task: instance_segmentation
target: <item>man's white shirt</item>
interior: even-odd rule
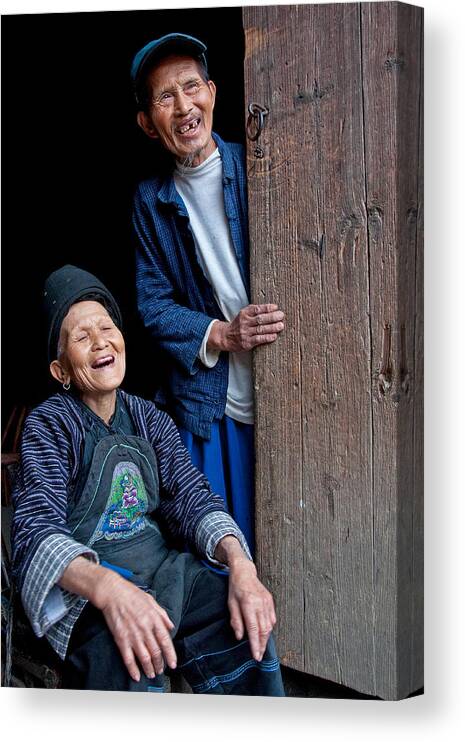
[[[226,320],[231,322],[243,307],[247,306],[249,302],[240,271],[224,207],[223,180],[223,168],[219,152],[217,148],[203,163],[196,167],[185,167],[177,163],[174,178],[176,188],[184,202],[188,212],[191,230],[193,234],[197,258],[205,276],[211,285],[217,302]],[[251,350],[239,353],[229,353],[229,372],[226,407],[225,411],[228,416],[240,422],[253,424],[252,362]],[[199,353],[199,358],[205,366],[212,368],[218,360],[220,351],[208,351],[206,346],[211,327],[216,320],[212,320],[205,334]]]

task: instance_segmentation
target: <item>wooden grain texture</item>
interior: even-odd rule
[[[373,660],[371,617],[372,570],[371,432],[370,400],[369,329],[367,279],[368,263],[364,179],[359,10],[356,4],[313,5],[307,28],[303,18],[296,22],[302,34],[301,47],[310,30],[312,55],[307,62],[306,76],[317,96],[298,111],[302,127],[306,125],[313,134],[311,156],[314,166],[301,159],[300,183],[311,179],[315,193],[309,201],[308,189],[300,191],[300,241],[308,234],[324,239],[324,250],[319,254],[303,249],[300,273],[315,277],[315,287],[309,292],[307,282],[302,282],[301,302],[309,319],[301,336],[302,360],[304,441],[303,448],[303,483],[310,507],[305,510],[304,588],[309,609],[305,617],[306,654],[306,665],[315,667],[315,674],[327,676],[329,670],[334,681],[371,693]],[[308,15],[310,8],[300,11]]]
[[[244,8],[247,54],[245,62],[246,78],[249,90],[253,82],[253,100],[271,106],[274,121],[272,147],[268,137],[268,119],[259,143],[267,153],[262,160],[252,154],[248,158],[249,207],[251,212],[250,231],[253,300],[257,302],[275,302],[285,311],[290,331],[285,333],[276,344],[258,351],[254,358],[256,409],[256,490],[259,494],[256,509],[256,532],[259,543],[258,569],[275,596],[280,616],[277,634],[283,662],[297,669],[304,669],[304,592],[302,588],[302,555],[304,539],[303,524],[301,408],[302,402],[300,367],[300,306],[299,264],[298,227],[295,184],[297,180],[296,144],[299,138],[295,119],[287,112],[287,94],[291,84],[289,65],[281,65],[279,30],[274,24],[279,8]],[[273,70],[279,72],[279,83],[275,86]],[[261,21],[254,23],[254,11],[258,12]]]
[[[420,398],[420,390],[416,391],[415,363],[417,240],[420,94],[421,86],[421,9],[399,3],[362,3],[362,51],[366,160],[367,204],[369,220],[370,291],[373,378],[372,391],[373,421],[373,474],[375,591],[374,596],[374,632],[377,694],[387,698],[405,697],[411,690],[414,628],[412,624],[414,594],[415,480],[415,400]]]
[[[424,413],[423,407],[424,393],[424,345],[423,341],[424,329],[424,208],[424,141],[423,62],[423,41],[424,35],[422,14],[421,21],[420,92],[419,101],[419,129],[418,178],[418,214],[417,218],[415,295],[416,299],[415,330],[414,401],[414,493],[412,535],[413,546],[412,551],[412,615],[411,626],[412,642],[411,653],[412,657],[410,688],[421,688],[424,683],[424,523]]]
[[[271,109],[258,142],[248,144],[249,213],[253,301],[276,301],[287,314],[287,328],[276,344],[256,351],[254,361],[256,404],[256,522],[259,572],[275,594],[279,619],[277,645],[284,664],[384,698],[400,698],[422,686],[422,197],[420,133],[422,9],[396,3],[353,4],[245,7],[243,13],[246,42],[245,73],[246,104],[253,101]]]

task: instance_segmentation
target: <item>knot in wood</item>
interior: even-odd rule
[[[388,57],[385,61],[384,66],[386,70],[391,71],[395,71],[397,70],[402,71],[405,66],[405,60],[402,58],[392,57]]]

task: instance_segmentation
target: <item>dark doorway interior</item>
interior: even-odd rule
[[[3,16],[3,169],[2,332],[3,350],[2,383],[4,420],[14,404],[34,406],[56,390],[48,374],[45,340],[40,313],[41,291],[45,277],[59,266],[69,262],[95,272],[116,295],[124,313],[128,369],[124,387],[129,391],[150,397],[156,384],[158,359],[153,354],[135,311],[133,249],[130,223],[132,194],[137,182],[156,168],[156,148],[137,127],[129,75],[133,54],[149,40],[174,30],[198,36],[207,44],[210,75],[218,87],[214,129],[227,141],[243,141],[244,115],[243,92],[243,65],[244,43],[240,8],[203,9]]]

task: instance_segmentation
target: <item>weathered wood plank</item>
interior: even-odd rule
[[[424,274],[423,267],[424,245],[424,201],[423,197],[424,179],[423,169],[424,165],[423,86],[423,38],[424,30],[422,13],[421,22],[420,82],[419,119],[418,192],[418,216],[417,220],[415,293],[416,297],[414,378],[414,478],[414,493],[412,535],[413,546],[412,553],[412,621],[411,628],[412,642],[411,653],[412,657],[410,689],[422,688],[424,681],[424,552],[423,546],[424,530],[423,524],[424,502],[424,413],[423,409],[424,391],[424,374],[423,370],[424,360],[423,328],[424,306]]]
[[[301,409],[299,285],[298,275],[297,214],[295,203],[296,164],[294,155],[298,138],[294,120],[290,116],[288,128],[273,127],[272,141],[269,137],[268,118],[259,143],[266,155],[261,159],[254,156],[255,144],[249,146],[247,164],[248,168],[251,260],[251,284],[252,300],[259,303],[274,302],[286,313],[289,330],[273,345],[257,350],[254,357],[256,434],[256,525],[258,570],[275,595],[279,619],[276,633],[282,661],[297,669],[304,669],[302,558],[303,537],[302,522],[302,447],[300,425]],[[246,7],[243,11],[246,37],[245,77],[246,89],[253,92],[247,103],[254,101],[269,106],[272,111],[269,117],[279,122],[287,117],[285,96],[289,86],[286,64],[282,68],[279,52],[283,34],[290,34],[288,29],[279,25],[279,9]],[[277,85],[273,74],[275,69],[280,73]]]
[[[413,576],[412,572],[414,477],[414,439],[415,289],[418,198],[418,164],[421,39],[421,9],[399,3],[362,3],[362,46],[368,213],[369,217],[370,289],[373,378],[372,396],[373,404],[374,561],[375,575],[374,636],[376,667],[376,693],[386,698],[405,697],[411,690]]]
[[[299,130],[309,131],[305,157],[299,159],[298,183],[312,183],[311,188],[298,188],[299,245],[313,240],[325,246],[319,253],[302,247],[299,274],[315,282],[311,289],[306,281],[302,283],[300,301],[302,316],[309,318],[301,323],[301,354],[303,438],[303,471],[305,556],[303,574],[306,608],[305,618],[306,666],[313,672],[365,692],[372,692],[373,647],[372,642],[372,527],[370,377],[367,275],[368,266],[365,200],[360,55],[360,12],[356,4],[329,4],[298,8],[294,24],[297,53],[295,58],[296,86],[292,92]]]

